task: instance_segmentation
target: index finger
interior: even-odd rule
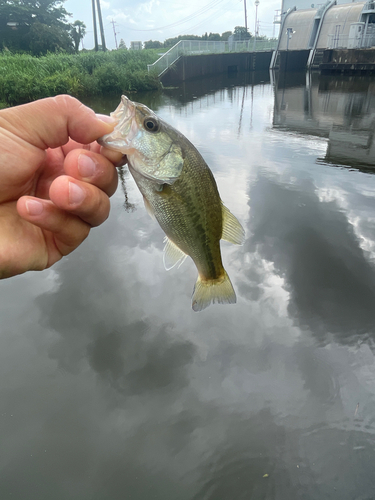
[[[76,99],[68,95],[60,95],[55,97],[43,99],[19,106],[5,109],[0,111],[0,126],[15,135],[40,149],[55,148],[66,144],[70,137],[75,141],[82,144],[88,144],[105,134],[110,133],[113,129],[115,122],[111,123],[105,122],[96,116],[94,111],[86,106]]]

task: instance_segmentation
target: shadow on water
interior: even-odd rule
[[[215,77],[200,78],[194,79],[184,82],[178,87],[165,89],[164,93],[171,98],[177,103],[181,105],[185,105],[204,96],[208,96],[216,93],[219,91],[223,91],[232,87],[243,87],[252,86],[269,83],[270,79],[270,75],[268,71],[255,71],[251,72],[239,72],[216,75]]]

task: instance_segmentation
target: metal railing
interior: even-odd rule
[[[156,71],[159,76],[183,55],[212,54],[210,53],[243,52],[268,51],[276,49],[277,40],[258,40],[253,38],[245,41],[236,41],[232,42],[224,41],[181,40],[158,59],[155,63],[148,65],[148,72]]]
[[[367,48],[375,46],[375,34],[370,34],[366,35],[361,38],[350,37],[349,35],[333,35],[335,34],[328,35],[327,47],[328,49],[349,48]]]

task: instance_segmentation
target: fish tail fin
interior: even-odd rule
[[[224,273],[220,278],[212,280],[202,280],[199,275],[194,290],[192,300],[192,307],[195,312],[201,311],[207,307],[212,303],[229,304],[236,303],[236,295],[228,275],[224,269]]]

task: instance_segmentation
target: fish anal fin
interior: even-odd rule
[[[167,236],[164,240],[165,244],[163,258],[164,266],[166,270],[170,270],[178,264],[178,267],[180,267],[186,258],[187,254],[180,250],[178,246],[173,243]]]
[[[245,232],[242,226],[238,220],[229,210],[229,209],[222,204],[223,225],[222,234],[221,238],[224,240],[234,244],[241,245],[243,244],[245,237]]]
[[[236,303],[236,295],[228,275],[224,270],[224,274],[221,278],[213,280],[202,280],[199,275],[194,290],[192,300],[192,307],[195,312],[201,311],[207,307],[212,303],[229,304]]]

